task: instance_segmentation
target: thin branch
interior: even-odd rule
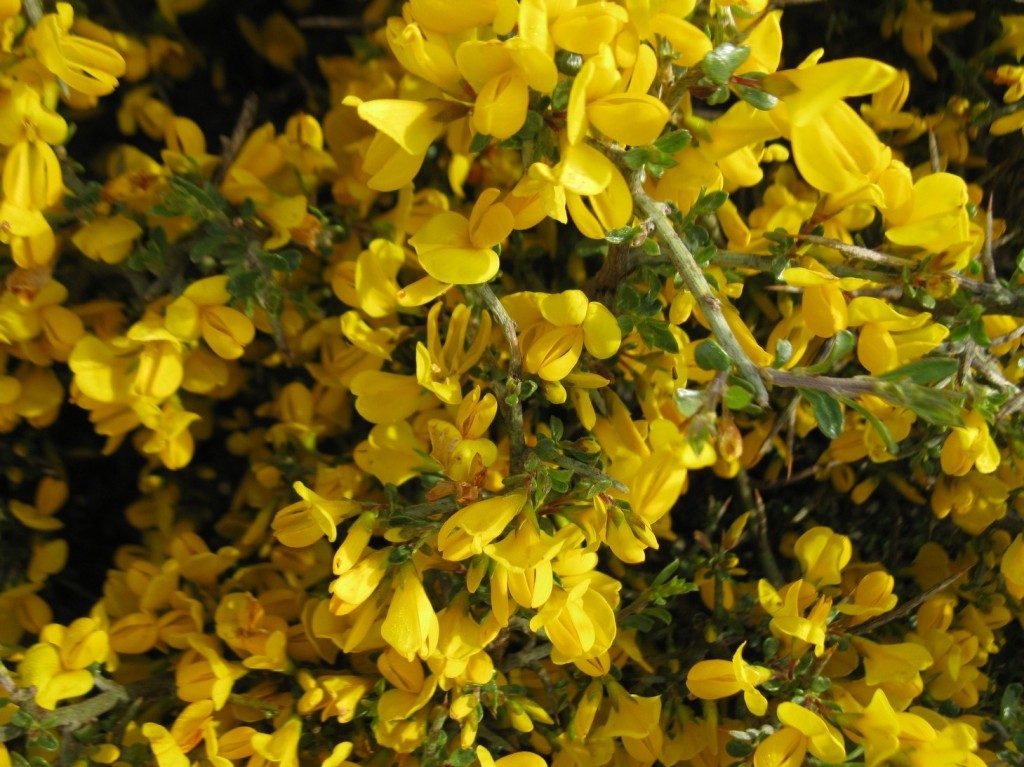
[[[969,565],[944,579],[923,592],[908,602],[894,609],[877,616],[870,620],[849,629],[845,633],[852,635],[860,635],[868,633],[894,620],[901,618],[910,613],[933,596],[942,591],[965,575],[973,565]]]
[[[834,249],[849,257],[898,268],[914,266],[915,262],[911,259],[877,252],[872,249],[829,238],[808,234],[795,234],[794,239],[805,241]]]
[[[521,474],[525,464],[526,453],[525,432],[521,397],[522,357],[515,323],[488,284],[473,286],[476,294],[481,298],[505,337],[509,353],[508,379],[499,392],[499,401],[509,434],[510,475]]]
[[[634,202],[648,219],[653,223],[655,232],[667,249],[671,261],[701,309],[715,338],[732,360],[742,377],[754,388],[756,402],[762,406],[768,405],[768,395],[758,367],[749,357],[738,342],[722,311],[721,299],[714,294],[702,270],[666,215],[661,204],[650,197],[643,188],[643,169],[632,174],[631,189]]]
[[[219,186],[230,166],[237,156],[254,124],[258,105],[258,98],[255,93],[249,93],[243,102],[241,110],[230,137],[221,137],[222,148],[221,163],[213,178],[214,185]]]
[[[763,501],[759,493],[751,487],[750,480],[745,468],[741,467],[736,476],[736,484],[739,491],[741,501],[746,509],[755,520],[755,531],[758,541],[758,556],[762,567],[769,581],[778,589],[786,582],[773,553],[768,535],[767,516]]]
[[[986,215],[985,243],[982,252],[982,262],[984,269],[985,279],[990,283],[997,283],[997,277],[994,258],[993,230],[994,224],[994,194],[990,194]]]
[[[332,30],[355,31],[365,30],[369,28],[367,22],[360,18],[354,17],[319,15],[321,16],[308,16],[297,19],[297,26],[301,29],[327,29]]]

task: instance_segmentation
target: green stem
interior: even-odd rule
[[[509,437],[510,475],[522,474],[525,464],[526,448],[522,401],[520,396],[522,376],[522,357],[515,323],[488,284],[473,286],[473,290],[484,303],[505,337],[509,353],[508,379],[504,386],[499,387],[499,400]]]
[[[759,368],[744,351],[730,328],[721,308],[721,300],[712,290],[701,268],[665,214],[661,204],[650,197],[643,188],[644,173],[642,169],[634,173],[631,180],[631,190],[634,202],[648,219],[653,223],[655,232],[667,249],[669,257],[686,286],[697,302],[716,340],[730,357],[741,375],[754,389],[756,401],[762,406],[768,406],[768,393],[762,380]]]

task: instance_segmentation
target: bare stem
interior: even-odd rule
[[[831,248],[853,258],[898,268],[915,265],[914,261],[907,258],[881,253],[869,248],[863,247],[833,239],[809,234],[796,234],[793,238],[803,241]]]
[[[757,491],[752,488],[748,475],[745,469],[741,467],[736,477],[736,483],[743,505],[755,520],[755,533],[758,539],[758,554],[761,565],[769,581],[777,588],[784,584],[785,580],[773,553],[768,535],[767,516],[763,501]]]
[[[525,432],[521,397],[522,359],[515,323],[488,284],[473,286],[474,292],[481,298],[505,337],[509,353],[508,381],[498,391],[500,404],[509,434],[510,474],[521,474],[524,468],[526,453]]]
[[[671,261],[701,309],[715,338],[732,360],[741,375],[754,389],[756,402],[764,407],[768,405],[768,395],[758,367],[749,357],[738,342],[721,309],[721,299],[714,294],[702,270],[666,215],[661,204],[650,197],[643,188],[643,169],[634,172],[631,181],[631,191],[634,202],[648,219],[653,223],[655,232],[667,249]]]

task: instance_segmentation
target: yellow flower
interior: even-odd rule
[[[1000,560],[1000,572],[1007,589],[1015,599],[1020,600],[1024,597],[1024,535],[1018,534],[1011,543],[1004,551]]]
[[[552,57],[522,37],[515,37],[504,41],[492,40],[470,40],[460,45],[456,51],[455,60],[459,71],[477,94],[472,115],[472,124],[477,133],[505,140],[518,132],[525,122],[531,89],[541,93],[550,93],[557,83],[558,73]]]
[[[828,596],[819,596],[805,616],[802,606],[808,604],[818,592],[802,579],[788,584],[777,593],[769,582],[762,579],[758,584],[758,594],[761,605],[772,617],[769,627],[773,635],[783,640],[787,651],[796,658],[802,656],[809,646],[814,646],[817,658],[823,655],[826,636],[826,625],[833,601]]]
[[[805,579],[816,586],[835,585],[842,581],[842,570],[849,562],[852,555],[852,544],[847,536],[835,533],[829,528],[820,526],[812,528],[799,537],[794,546],[795,555],[800,562]]]
[[[938,77],[938,73],[928,54],[932,49],[935,35],[961,27],[972,21],[975,15],[974,11],[962,11],[950,14],[937,13],[933,9],[933,4],[928,0],[908,0],[904,12],[895,20],[894,29],[901,32],[901,37],[904,48],[917,64],[921,72],[930,80],[935,81]]]
[[[1000,39],[991,47],[992,53],[1012,53],[1019,62],[1024,52],[1024,15],[1013,14],[999,16],[1002,27]]]
[[[600,303],[590,301],[581,290],[569,290],[558,294],[520,293],[505,297],[503,303],[520,329],[520,344],[524,358],[524,369],[547,381],[558,381],[567,377],[576,365],[584,348],[596,359],[605,359],[617,352],[621,342],[621,331],[616,320],[609,310]]]
[[[27,649],[18,667],[21,683],[25,686],[37,687],[35,702],[41,708],[52,711],[59,701],[87,694],[94,686],[93,673],[87,668],[93,664],[105,662],[109,653],[109,637],[94,618],[79,618],[67,627],[57,624],[48,624],[40,633],[38,643]]]
[[[3,168],[2,184],[5,197],[5,204],[28,211],[40,211],[56,204],[64,193],[64,187],[59,162],[53,149],[45,141],[35,140],[21,140],[9,149]]]
[[[614,613],[611,606],[603,595],[591,586],[591,581],[583,580],[567,591],[560,587],[554,588],[549,599],[529,622],[532,631],[544,631],[552,645],[551,659],[555,664],[577,663],[599,657],[610,648],[617,630]]]
[[[759,744],[754,755],[754,767],[783,767],[798,767],[804,763],[804,758],[808,750],[818,759],[827,764],[838,764],[847,760],[843,737],[836,728],[820,716],[808,709],[790,702],[779,703],[777,715],[784,726]]]
[[[227,291],[228,278],[225,274],[202,279],[193,283],[166,308],[165,321],[167,329],[183,340],[193,342],[202,336],[211,349],[222,359],[236,359],[243,354],[245,346],[254,339],[255,328],[251,320],[239,311],[225,305],[232,299]]]
[[[74,19],[74,10],[69,2],[57,2],[56,13],[45,14],[35,29],[33,40],[37,58],[46,68],[70,87],[88,96],[102,96],[110,93],[117,87],[117,78],[124,74],[126,64],[120,54],[106,45],[69,33]]]
[[[526,495],[522,493],[512,493],[472,503],[453,513],[440,528],[437,538],[437,549],[447,561],[460,561],[482,553],[485,547],[497,538],[520,512],[526,503]]]
[[[290,71],[294,69],[296,59],[305,55],[307,46],[304,38],[298,28],[282,13],[274,12],[267,17],[259,27],[250,19],[242,14],[237,17],[238,26],[247,42],[262,56],[276,67]]]
[[[272,527],[278,540],[285,545],[296,548],[311,545],[324,536],[332,543],[336,540],[338,524],[345,519],[358,513],[361,507],[356,502],[345,499],[338,500],[324,498],[299,481],[295,481],[293,488],[302,499],[279,510],[273,520]]]
[[[385,618],[381,626],[381,637],[403,657],[410,661],[417,656],[426,658],[432,655],[438,644],[439,632],[439,622],[424,588],[421,576],[412,564],[407,564],[400,567],[395,577],[394,592]]]
[[[432,392],[445,404],[454,405],[462,402],[462,378],[479,360],[490,343],[491,317],[486,311],[481,313],[472,344],[466,349],[466,338],[472,316],[472,310],[464,304],[457,305],[452,312],[443,346],[437,324],[443,305],[438,301],[429,311],[427,319],[427,343],[418,342],[416,346],[416,377],[420,386]]]
[[[618,143],[626,145],[642,145],[652,143],[660,134],[669,119],[669,109],[658,99],[646,93],[657,74],[657,57],[650,47],[642,44],[638,49],[633,71],[628,79],[620,74],[610,47],[602,46],[598,54],[588,59],[573,82],[567,109],[567,135],[570,143],[577,144],[585,138],[591,126]]]
[[[836,611],[851,618],[846,623],[851,626],[856,626],[870,618],[892,610],[898,602],[898,597],[892,593],[894,585],[894,577],[885,571],[877,570],[867,574],[859,580],[848,601],[844,601],[834,605]]]
[[[41,531],[51,531],[61,529],[65,524],[55,517],[56,512],[62,507],[68,498],[69,490],[67,483],[62,480],[51,477],[43,477],[36,488],[34,505],[30,505],[14,499],[7,501],[7,507],[10,513],[24,525],[31,529]]]
[[[121,214],[95,218],[80,229],[72,237],[72,241],[88,258],[110,264],[118,264],[130,254],[136,240],[142,235],[143,230],[135,221]]]
[[[933,663],[932,655],[922,646],[913,642],[880,644],[855,636],[853,640],[854,645],[863,658],[865,673],[865,682],[872,687],[891,683],[910,683],[920,691],[923,687],[920,672],[930,668]]]
[[[20,81],[16,81],[10,85],[10,90],[0,91],[0,144],[9,147],[21,141],[39,141],[53,145],[62,144],[67,136],[68,128],[65,119],[46,105],[39,91]]]
[[[964,426],[952,428],[943,445],[941,455],[941,466],[944,473],[954,476],[964,476],[974,467],[980,474],[991,474],[1000,466],[1000,456],[998,448],[990,435],[988,425],[981,414],[976,411],[970,411],[964,417]]]
[[[422,267],[431,277],[442,282],[456,284],[479,284],[489,282],[498,271],[499,259],[494,247],[506,239],[513,229],[513,216],[508,207],[497,201],[501,190],[490,188],[480,194],[468,219],[459,213],[447,211],[436,214],[416,232],[410,241],[416,252]]]
[[[876,375],[893,370],[907,363],[920,358],[936,348],[949,334],[949,329],[943,325],[932,322],[932,314],[925,312],[910,315],[901,313],[883,300],[868,296],[858,296],[849,303],[849,324],[853,327],[860,327],[857,346],[857,358],[869,372]]]
[[[715,700],[732,696],[741,691],[748,709],[757,716],[762,716],[767,712],[768,701],[755,687],[772,678],[772,672],[768,668],[747,664],[742,657],[742,652],[747,642],[742,642],[735,652],[732,661],[718,660],[710,660],[700,661],[691,668],[687,675],[686,684],[690,692],[697,697],[706,700]]]

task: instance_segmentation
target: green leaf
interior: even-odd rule
[[[983,323],[980,317],[969,323],[968,328],[969,336],[978,346],[987,347],[991,345],[991,341],[988,336]]]
[[[652,582],[651,587],[655,588],[668,582],[678,569],[681,563],[680,559],[674,559],[664,568],[661,571]]]
[[[254,297],[257,290],[257,284],[261,276],[258,270],[242,270],[230,275],[226,288],[229,294],[236,299],[244,300]]]
[[[622,282],[619,286],[616,293],[615,305],[616,309],[619,314],[625,314],[633,312],[639,308],[642,298],[640,293],[633,286],[628,283]]]
[[[688,130],[684,129],[679,129],[665,134],[660,137],[654,142],[654,146],[663,153],[672,154],[688,146],[692,140],[692,136]]]
[[[550,107],[553,112],[561,112],[567,109],[572,84],[572,80],[560,80],[551,93],[551,103]]]
[[[825,392],[798,387],[798,391],[811,405],[815,418],[822,433],[830,439],[836,439],[842,434],[844,423],[843,411],[840,405],[835,399]]]
[[[724,393],[723,398],[723,402],[729,410],[742,410],[751,404],[753,400],[753,394],[742,386],[733,385],[728,387]]]
[[[485,134],[475,133],[470,143],[469,152],[472,153],[479,153],[489,146],[492,140],[491,136]]]
[[[728,199],[728,193],[722,190],[713,190],[715,191],[706,192],[700,196],[692,208],[691,213],[698,216],[707,215],[713,212],[723,205]]]
[[[642,228],[635,226],[626,226],[606,232],[605,237],[606,240],[614,244],[620,244],[626,242],[631,242],[640,232]]]
[[[675,402],[680,412],[684,417],[688,418],[694,415],[700,410],[704,403],[704,392],[697,390],[690,390],[683,388],[677,388],[674,397]]]
[[[777,97],[760,89],[740,84],[734,84],[736,92],[742,100],[763,111],[768,111],[774,108],[778,103]]]
[[[738,740],[731,740],[726,746],[726,751],[730,756],[741,759],[749,756],[754,752],[754,747],[749,743]]]
[[[775,358],[772,363],[773,368],[779,369],[792,359],[793,350],[792,343],[785,339],[780,339],[776,342],[775,349]]]
[[[958,360],[949,358],[931,358],[914,361],[880,375],[881,379],[894,382],[907,381],[920,385],[931,384],[953,376],[956,372],[958,367]]]
[[[1020,683],[1014,682],[1007,685],[1000,700],[1000,717],[1007,722],[1012,722],[1020,711],[1019,707],[1022,697],[1024,697],[1024,686]]]
[[[623,161],[630,169],[635,170],[639,169],[649,161],[650,157],[648,149],[641,147],[634,147],[623,153]]]
[[[645,318],[637,323],[637,330],[645,344],[653,348],[660,349],[673,354],[679,353],[679,347],[666,322],[652,318]]]
[[[731,367],[731,360],[729,356],[714,339],[706,339],[696,346],[694,355],[695,361],[700,368],[704,370],[708,370],[725,371]]]
[[[850,408],[864,417],[875,429],[889,454],[894,456],[898,454],[898,446],[887,427],[876,415],[866,408],[851,400],[843,399],[844,403]]]

